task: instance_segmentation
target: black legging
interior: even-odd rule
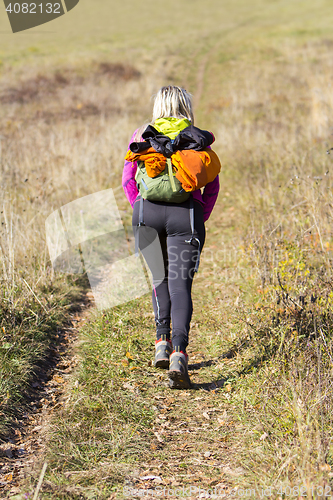
[[[172,339],[173,347],[179,347],[184,353],[188,343],[188,336],[193,309],[191,295],[191,291],[195,265],[198,255],[199,243],[194,240],[190,243],[192,235],[190,220],[190,200],[180,203],[151,202],[144,199],[143,206],[143,219],[145,226],[139,239],[139,247],[153,275],[153,290],[152,297],[158,340],[163,334],[170,339],[170,319],[172,324]],[[205,239],[205,228],[203,218],[203,208],[199,202],[193,201],[194,211],[194,236],[200,241],[200,250],[202,250]],[[156,236],[157,232],[161,247],[161,257],[156,251],[152,252],[148,250],[148,246]],[[134,205],[133,218],[133,227],[135,228],[139,221],[139,211],[140,201],[136,201]]]

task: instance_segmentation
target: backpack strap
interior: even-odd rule
[[[198,243],[198,251],[194,272],[195,274],[198,270],[198,269],[200,261],[201,246],[200,241],[199,239],[195,237],[194,213],[194,206],[193,197],[191,194],[190,199],[190,218],[191,236],[190,240],[184,240],[191,245],[194,240]]]
[[[177,190],[175,183],[173,174],[172,163],[170,158],[166,158],[167,163],[168,167],[168,174],[170,179],[171,187],[173,192],[176,192]]]
[[[143,204],[144,200],[142,196],[140,196],[139,204],[139,221],[136,227],[135,236],[135,256],[138,257],[139,255],[139,227],[145,226],[143,215]]]

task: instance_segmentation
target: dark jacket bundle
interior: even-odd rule
[[[173,141],[167,136],[156,130],[153,126],[149,125],[142,135],[144,142],[134,142],[130,144],[130,150],[134,153],[142,152],[150,147],[154,148],[156,152],[163,154],[166,157],[170,157],[175,152],[179,150],[189,150],[202,151],[214,142],[214,136],[210,132],[202,130],[192,125],[189,126],[179,132],[179,133]]]

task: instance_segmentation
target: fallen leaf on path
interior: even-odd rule
[[[227,487],[227,485],[223,483],[218,483],[220,484],[215,485],[215,487],[217,490],[220,489],[226,489]]]
[[[154,434],[159,442],[162,443],[164,443],[164,441],[162,437],[156,432],[154,432]]]
[[[31,432],[33,433],[36,432],[40,431],[42,428],[42,426],[40,425],[35,427],[34,427]]]
[[[162,482],[162,478],[159,476],[149,475],[147,476],[139,477],[140,480],[155,480],[161,482]]]
[[[127,382],[123,384],[123,388],[126,389],[127,389],[133,392],[134,391],[134,387],[129,383]]]

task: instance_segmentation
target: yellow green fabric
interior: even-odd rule
[[[178,135],[180,131],[191,125],[191,122],[186,118],[181,119],[174,117],[169,117],[167,118],[160,118],[155,121],[153,125],[159,132],[169,137],[170,139],[174,139]]]

